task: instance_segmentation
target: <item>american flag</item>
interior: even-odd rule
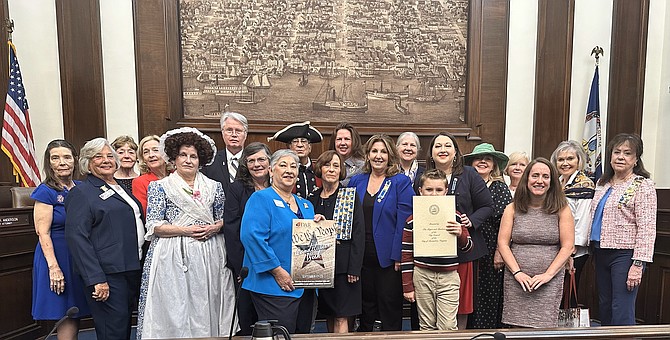
[[[10,68],[8,89],[5,106],[2,133],[1,148],[9,158],[13,166],[15,174],[20,178],[20,181],[23,186],[33,187],[40,183],[40,173],[36,163],[34,141],[29,116],[28,104],[26,98],[20,70],[18,60],[16,56],[15,46],[9,41],[9,64]]]
[[[598,66],[596,66],[591,86],[583,133],[582,145],[587,156],[586,160],[585,173],[595,182],[599,179],[602,174],[602,148],[600,111],[599,94],[599,77]]]

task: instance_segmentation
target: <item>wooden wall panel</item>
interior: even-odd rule
[[[103,78],[99,0],[56,0],[56,15],[58,34],[64,129],[65,138],[78,148],[92,138],[106,136],[105,120]]]
[[[479,27],[470,29],[469,52],[469,78],[467,97],[468,105],[466,113],[480,113],[467,118],[477,119],[470,124],[480,138],[468,138],[459,144],[464,154],[470,152],[479,142],[487,142],[493,144],[498,151],[504,149],[504,144],[507,90],[507,74],[509,35],[509,1],[493,1],[487,0],[480,3],[471,0],[471,16],[470,25]],[[427,138],[425,143],[427,147],[431,138]],[[481,14],[474,14],[477,10]]]
[[[644,273],[641,285],[639,289],[636,304],[636,317],[638,324],[670,324],[670,189],[657,189],[658,204],[657,219],[657,234],[653,262],[648,264]],[[598,297],[593,256],[588,261],[580,280],[579,295],[579,302],[590,308],[591,318],[599,320]]]
[[[540,0],[538,10],[537,59],[535,85],[535,116],[533,140],[533,157],[541,156],[549,158],[558,143],[566,139],[568,134],[572,56],[573,29],[574,23],[574,0]]]
[[[172,118],[181,116],[182,108],[181,64],[180,57],[179,29],[177,0],[133,0],[133,15],[135,30],[135,43],[139,133],[140,139],[144,136],[151,134],[160,135],[170,128],[175,127],[177,119]]]
[[[647,39],[649,8],[649,0],[615,0],[613,8],[609,84],[607,126],[607,136],[610,138],[621,132],[641,134],[643,105]]]
[[[638,293],[638,298],[636,308],[636,315],[639,323],[646,324],[666,324],[670,323],[670,189],[657,189],[658,206],[657,221],[657,232],[653,262],[648,265],[646,270],[643,275],[643,279],[642,284]]]

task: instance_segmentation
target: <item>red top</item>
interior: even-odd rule
[[[142,205],[144,214],[146,217],[147,209],[147,198],[148,184],[159,179],[154,173],[150,172],[135,178],[132,183],[132,194],[139,200]]]

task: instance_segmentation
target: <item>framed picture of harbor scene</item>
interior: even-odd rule
[[[187,119],[218,119],[224,111],[242,112],[250,120],[262,122],[292,122],[308,120],[324,123],[348,122],[387,125],[437,122],[461,125],[466,122],[466,90],[468,86],[468,21],[470,1],[466,0],[246,0],[179,0],[179,8],[183,109],[183,117]]]

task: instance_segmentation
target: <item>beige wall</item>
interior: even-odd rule
[[[51,139],[63,137],[63,131],[54,0],[9,0],[10,14],[15,22],[14,42],[17,46],[30,105],[38,155],[42,154],[45,146]],[[670,7],[665,0],[651,0],[650,7],[647,66],[642,136],[646,148],[643,158],[658,187],[670,188],[670,154],[667,147],[670,143],[670,86]],[[123,133],[136,137],[138,132],[132,19],[132,0],[100,0],[107,137],[113,138]],[[506,133],[504,151],[528,150],[533,134],[535,58],[536,52],[537,0],[510,0],[510,36]],[[575,14],[569,132],[569,138],[581,140],[588,95],[594,66],[590,51],[596,45],[602,46],[606,52],[600,63],[600,97],[603,121],[606,121],[607,92],[613,0],[580,0],[575,2]]]

